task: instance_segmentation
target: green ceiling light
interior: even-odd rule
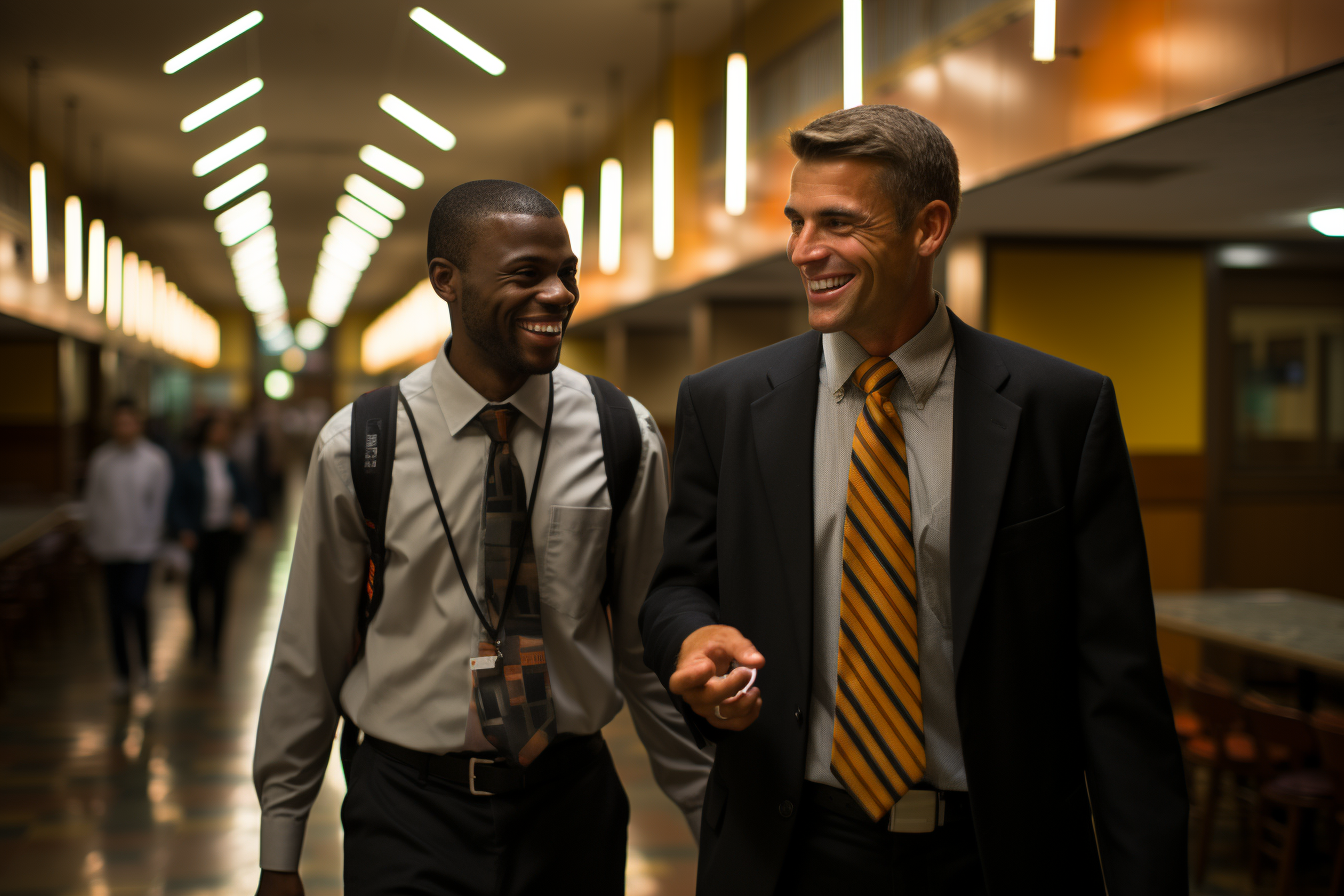
[[[259,24],[263,19],[263,15],[259,10],[255,10],[201,41],[164,63],[163,72],[170,74],[176,72]]]

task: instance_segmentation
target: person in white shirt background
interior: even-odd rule
[[[144,421],[135,403],[129,399],[120,399],[113,408],[110,439],[93,452],[89,465],[85,495],[86,518],[85,538],[90,553],[103,564],[105,592],[116,673],[113,693],[120,698],[128,695],[131,669],[131,631],[133,627],[143,684],[148,684],[150,661],[146,598],[152,562],[159,548],[172,480],[172,464],[166,452],[143,437]]]
[[[173,488],[170,517],[178,538],[192,558],[188,584],[188,600],[193,620],[193,658],[207,654],[214,667],[218,666],[232,570],[253,514],[251,488],[238,466],[227,454],[233,435],[230,419],[224,411],[213,411],[199,423],[193,443],[197,450],[179,465]],[[210,594],[211,606],[205,604],[205,592]]]

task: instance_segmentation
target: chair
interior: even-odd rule
[[[1336,712],[1320,711],[1311,718],[1319,742],[1322,767],[1333,776],[1336,789],[1336,821],[1341,830],[1340,840],[1336,847],[1335,860],[1329,892],[1330,896],[1340,896],[1344,891],[1344,716]]]
[[[1183,743],[1183,756],[1190,766],[1208,769],[1208,784],[1194,811],[1199,823],[1196,845],[1194,875],[1196,885],[1203,885],[1215,816],[1221,795],[1222,780],[1226,774],[1245,777],[1251,776],[1255,770],[1256,751],[1254,741],[1242,731],[1242,711],[1236,692],[1224,679],[1204,673],[1184,681],[1185,698],[1202,725],[1202,733]]]
[[[1263,857],[1267,854],[1278,862],[1279,870],[1275,896],[1285,896],[1292,891],[1296,861],[1305,811],[1311,809],[1328,810],[1335,805],[1336,787],[1332,775],[1325,770],[1305,767],[1317,753],[1318,739],[1306,713],[1273,703],[1257,695],[1249,695],[1241,702],[1247,726],[1257,744],[1256,775],[1260,781],[1253,825],[1251,876],[1253,883],[1259,883]],[[1282,807],[1287,815],[1285,823],[1273,818],[1268,811],[1271,804]],[[1266,833],[1278,838],[1278,843],[1271,842]]]

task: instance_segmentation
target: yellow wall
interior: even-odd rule
[[[1113,379],[1131,453],[1192,454],[1204,451],[1205,294],[1202,256],[1199,251],[1045,246],[1003,246],[992,249],[988,315],[989,331],[1107,375]]]
[[[60,401],[57,367],[57,342],[7,343],[0,349],[0,380],[11,385],[0,391],[0,422],[14,424],[54,424],[59,421]]]

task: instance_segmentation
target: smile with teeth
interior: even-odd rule
[[[840,276],[819,280],[808,280],[807,284],[810,291],[817,292],[838,288],[851,280],[854,275],[844,275]]]
[[[520,321],[518,325],[527,331],[542,334],[560,334],[562,331],[562,326],[557,323],[552,323],[528,321]]]

